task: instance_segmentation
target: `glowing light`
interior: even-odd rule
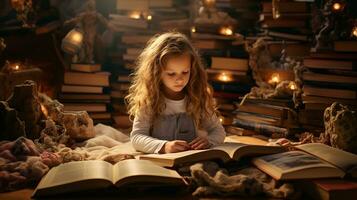
[[[332,7],[333,7],[333,9],[337,11],[341,9],[342,7],[342,5],[340,3],[336,2],[337,3],[334,3]]]
[[[357,37],[357,26],[355,26],[352,30],[352,35],[355,37]]]
[[[273,73],[275,74],[272,74],[271,78],[268,82],[271,84],[276,84],[280,82],[280,75],[277,73]]]
[[[223,116],[219,116],[219,120],[221,124],[222,122],[223,124],[224,118]]]
[[[140,19],[141,17],[141,12],[139,11],[134,11],[130,12],[128,16],[130,17],[128,18],[136,19]]]
[[[150,20],[148,21],[152,20],[152,15],[148,15],[147,18],[147,20]]]
[[[224,72],[220,74],[219,73],[218,80],[225,82],[228,82],[232,81],[232,76],[231,75]]]
[[[294,90],[293,91],[297,89],[297,86],[295,82],[291,81],[288,86],[290,90]]]
[[[195,33],[196,32],[196,28],[194,27],[192,27],[191,30],[192,33]]]
[[[76,43],[80,43],[82,41],[83,37],[83,35],[81,33],[77,32],[73,32],[73,34],[71,36],[71,40]]]
[[[204,6],[205,4],[207,7],[211,7],[215,5],[216,1],[217,0],[204,0],[203,4],[204,2]]]
[[[19,70],[20,68],[21,67],[17,64],[14,66],[14,70]]]
[[[43,114],[47,119],[48,116],[48,111],[44,105],[40,104],[41,110]]]
[[[233,31],[231,27],[221,27],[219,31],[220,34],[229,36],[232,35],[233,35]]]

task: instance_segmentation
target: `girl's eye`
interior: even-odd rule
[[[182,72],[182,74],[188,74],[189,72],[190,71],[186,71]]]
[[[176,74],[174,73],[167,73],[169,77],[170,76],[174,76]]]

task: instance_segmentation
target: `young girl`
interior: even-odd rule
[[[138,59],[137,67],[133,75],[133,82],[126,97],[128,104],[128,111],[131,117],[134,117],[133,128],[130,136],[133,146],[136,150],[148,153],[167,153],[178,152],[193,149],[205,149],[211,146],[223,143],[226,134],[217,116],[211,92],[208,87],[207,78],[204,68],[197,53],[187,37],[180,33],[174,32],[169,32],[154,37],[150,40]]]

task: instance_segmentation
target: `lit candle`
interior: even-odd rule
[[[291,81],[290,81],[288,86],[290,90],[291,90],[293,91],[297,89],[297,86],[295,82]]]
[[[336,11],[340,10],[342,6],[341,5],[339,2],[337,2],[332,5],[334,6],[332,6],[335,11]]]
[[[220,34],[228,36],[233,35],[233,32],[232,27],[228,26],[223,26],[225,27],[221,27],[219,31]]]
[[[354,26],[352,30],[352,35],[355,37],[357,37],[357,26]]]
[[[233,81],[232,80],[232,76],[231,75],[224,72],[220,74],[219,73],[218,80],[225,82]]]
[[[191,30],[192,33],[195,33],[196,32],[196,28],[194,27],[192,27]]]
[[[20,68],[21,67],[17,64],[15,64],[14,69],[16,71],[18,71]]]
[[[222,123],[224,122],[224,117],[223,116],[219,116],[219,120],[221,124]]]
[[[277,73],[273,73],[275,74],[272,74],[271,78],[268,82],[271,84],[276,84],[280,82],[280,75]]]
[[[141,15],[141,12],[139,11],[131,11],[128,16],[130,17],[128,18],[136,19],[140,19]]]
[[[148,21],[152,20],[152,15],[148,15],[147,18]]]

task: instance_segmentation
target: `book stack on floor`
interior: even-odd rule
[[[65,111],[79,111],[83,110],[87,111],[95,123],[102,123],[111,124],[111,114],[108,112],[107,107],[110,102],[110,97],[108,93],[109,81],[110,73],[101,70],[101,64],[89,64],[71,63],[71,70],[64,72],[64,84],[62,85],[61,92],[59,95],[59,101],[63,103]]]
[[[127,109],[125,103],[125,97],[128,93],[128,90],[131,84],[131,82],[132,76],[130,75],[131,71],[126,69],[116,70],[116,76],[112,76],[111,87],[111,103],[112,109],[113,127],[120,129],[127,129],[132,127],[132,123],[129,119],[129,117],[127,113]]]
[[[294,105],[291,99],[268,99],[246,98],[238,107],[238,109],[234,112],[234,116],[233,125],[237,127],[255,132],[255,134],[259,134],[267,136],[271,138],[276,138],[287,137],[295,132],[293,131],[298,129],[298,124],[297,117],[296,113],[294,109]]]
[[[267,37],[268,49],[273,57],[279,57],[283,48],[288,56],[291,57],[302,57],[309,54],[310,44],[312,32],[311,29],[311,3],[300,1],[285,0],[277,2],[277,13],[273,17],[273,5],[272,1],[261,1],[261,12],[259,18],[259,29],[261,32],[257,35]]]
[[[304,65],[308,70],[304,72],[302,76],[303,80],[303,93],[302,97],[304,108],[299,114],[301,123],[306,126],[316,127],[323,127],[323,116],[324,110],[334,102],[338,102],[348,106],[351,110],[357,110],[357,80],[356,61],[357,51],[353,53],[351,52],[339,52],[335,50],[335,51],[314,52],[304,59]]]
[[[239,99],[238,98],[243,96],[250,91],[250,89],[254,83],[251,77],[247,73],[249,68],[248,65],[248,60],[245,58],[214,57],[213,57],[211,57],[211,63],[210,68],[207,68],[206,71],[208,75],[208,80],[211,85],[213,89],[213,95],[216,101],[219,110],[221,115],[222,124],[225,126],[230,126],[233,121],[233,111],[236,110],[236,103]]]

